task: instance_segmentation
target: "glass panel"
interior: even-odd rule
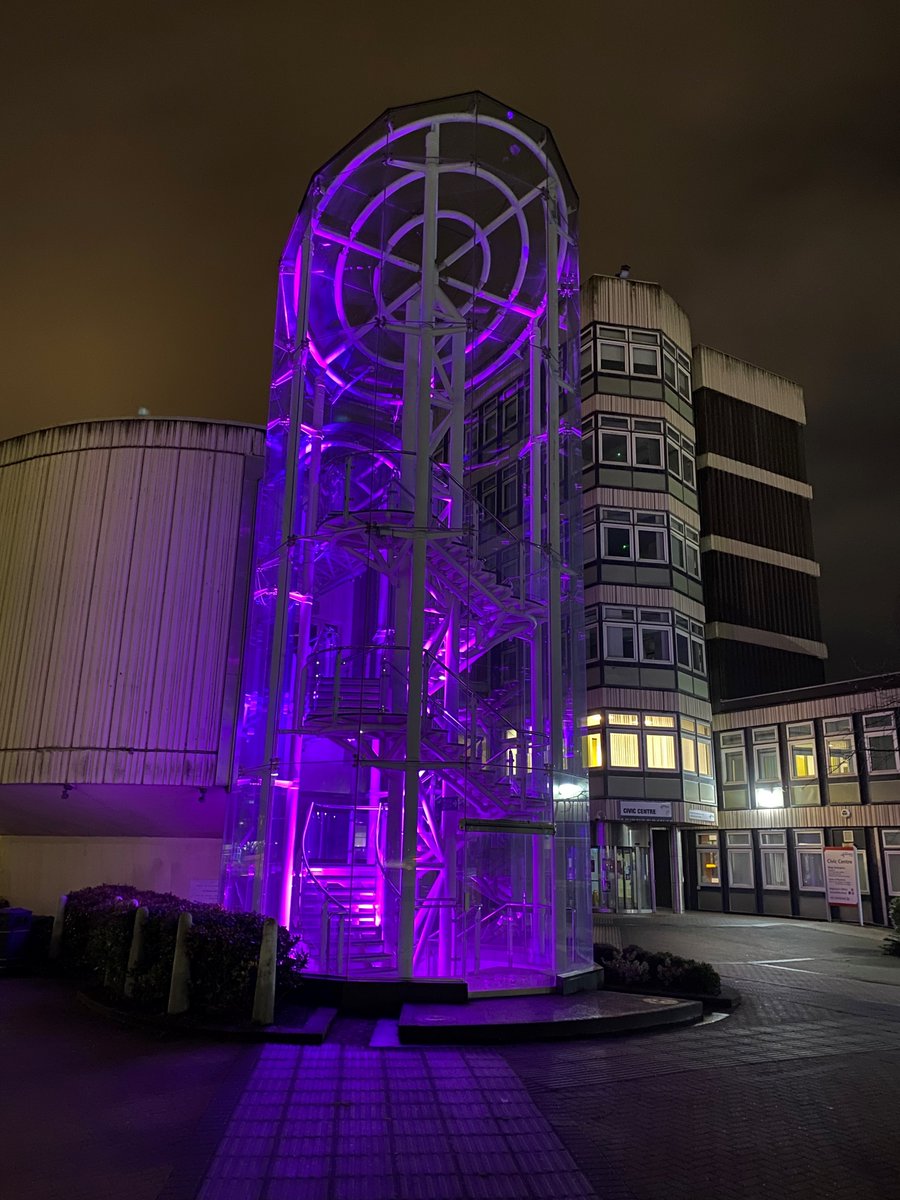
[[[826,751],[828,766],[828,772],[829,776],[856,775],[854,744],[853,739],[848,736],[832,736],[826,738]]]
[[[801,888],[810,889],[824,889],[824,869],[823,856],[821,852],[805,851],[799,851],[798,856],[799,882]]]
[[[583,746],[585,758],[585,765],[590,768],[600,768],[603,766],[602,745],[602,734],[596,733],[585,736],[583,740]]]
[[[697,770],[696,753],[696,745],[695,740],[692,736],[682,734],[681,741],[682,759],[683,769],[685,773],[696,774]]]
[[[666,629],[659,629],[641,626],[641,651],[643,660],[651,662],[655,661],[667,663],[671,661],[670,640],[670,631]]]
[[[600,370],[626,374],[626,346],[619,344],[601,341],[599,347]]]
[[[638,544],[638,559],[644,561],[665,562],[665,532],[658,529],[649,529],[638,528],[637,532]]]
[[[893,896],[900,895],[900,852],[894,851],[889,851],[885,853],[885,862],[889,893]]]
[[[712,766],[711,743],[704,739],[698,738],[697,744],[698,756],[698,773],[702,776],[707,777],[711,777],[713,773]]]
[[[673,735],[661,734],[646,734],[646,764],[649,770],[668,770],[672,771],[676,769],[675,739]]]
[[[632,367],[634,375],[651,376],[659,376],[659,351],[648,347],[632,346]]]
[[[635,733],[609,731],[609,738],[610,747],[609,762],[611,767],[639,768],[640,764],[639,751],[639,736]]]
[[[744,750],[725,750],[722,755],[724,779],[724,783],[738,784],[746,782],[746,763]]]
[[[896,755],[892,733],[885,734],[866,734],[866,742],[869,753],[870,771],[875,772],[892,772],[896,770]]]
[[[639,719],[637,714],[626,713],[610,712],[607,719],[610,724],[630,726],[635,726],[639,725]]]
[[[633,627],[604,624],[604,629],[606,644],[606,657],[612,659],[634,660],[636,656],[635,649],[635,631]]]
[[[603,556],[607,558],[615,558],[630,559],[632,551],[631,544],[631,537],[632,531],[630,526],[625,527],[604,525],[603,530]]]
[[[643,719],[645,726],[657,728],[674,729],[675,725],[675,720],[674,716],[650,714],[646,714]]]
[[[780,781],[780,771],[778,751],[775,747],[769,748],[757,747],[755,752],[756,762],[756,780],[761,783],[776,782]]]
[[[702,886],[720,886],[719,861],[719,851],[714,849],[701,849],[697,851],[698,873],[698,883]]]
[[[729,850],[728,855],[729,874],[731,886],[739,888],[743,887],[748,888],[753,887],[753,864],[751,850]]]
[[[786,890],[788,885],[787,853],[783,850],[776,850],[764,849],[761,856],[763,883],[765,889]]]
[[[628,435],[620,433],[601,431],[600,437],[602,462],[628,464]]]
[[[791,768],[791,778],[798,780],[812,779],[816,778],[816,770],[815,749],[813,743],[791,743],[789,748]]]
[[[649,435],[641,435],[635,434],[634,441],[635,465],[651,467],[662,467],[662,438]]]

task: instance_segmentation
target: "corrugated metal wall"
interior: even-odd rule
[[[239,636],[243,604],[235,604],[234,588],[246,590],[246,558],[242,562],[241,525],[253,503],[263,440],[261,429],[223,423],[159,420],[129,420],[78,424],[32,434],[0,444],[0,783],[72,782],[212,785],[224,781],[221,731],[227,661]]]

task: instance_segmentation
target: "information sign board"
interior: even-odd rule
[[[824,860],[827,904],[837,906],[857,907],[860,902],[859,882],[857,868],[857,854],[854,846],[826,847],[824,851]]]

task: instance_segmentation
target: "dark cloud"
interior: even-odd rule
[[[695,338],[799,380],[807,390],[808,446],[833,674],[898,665],[900,550],[897,379],[897,68],[893,0],[786,5],[783,0],[662,2],[458,3],[439,10],[408,0],[387,5],[210,2],[72,5],[7,5],[0,114],[4,173],[0,292],[4,361],[0,437],[68,419],[152,412],[262,421],[265,411],[275,267],[282,242],[311,171],[386,107],[480,87],[552,126],[582,198],[583,271],[608,271],[629,260],[636,277],[658,279],[690,313]]]

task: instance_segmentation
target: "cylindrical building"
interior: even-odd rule
[[[0,809],[0,892],[38,911],[53,911],[59,891],[105,882],[121,882],[215,899],[226,788],[229,783],[251,537],[263,443],[262,429],[220,422],[156,419],[89,421],[36,432],[0,443]]]
[[[521,115],[477,93],[388,112],[315,175],[285,248],[279,278],[273,379],[244,680],[236,791],[226,838],[225,903],[271,912],[301,935],[316,972],[345,978],[465,978],[474,989],[520,987],[591,966],[587,783],[580,759],[583,688],[576,196],[550,133]]]

